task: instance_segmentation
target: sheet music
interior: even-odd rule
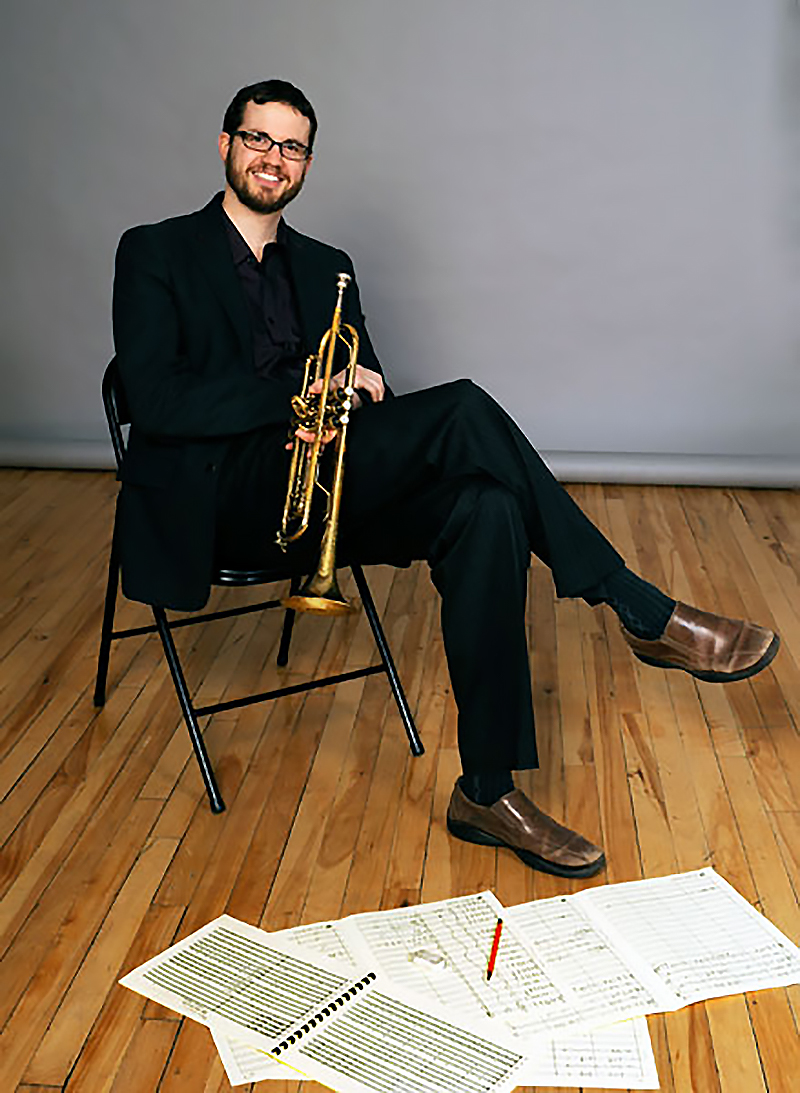
[[[230,1085],[234,1086],[267,1080],[300,1080],[304,1076],[293,1068],[277,1060],[240,1039],[217,1027],[212,1020],[209,1028]]]
[[[490,891],[477,894],[388,911],[356,915],[342,922],[354,950],[360,953],[360,961],[378,969],[392,981],[414,991],[420,997],[431,998],[448,1011],[501,1024],[529,1043],[532,1036],[551,1036],[561,1030],[589,1026],[592,1022],[567,984],[557,982],[539,958],[522,939],[500,903]],[[498,918],[505,918],[493,978],[486,982],[487,963]],[[613,1009],[596,1005],[597,1023],[611,1024],[619,1017]]]
[[[243,1040],[227,1035],[217,1028],[211,1028],[212,1034],[229,1082],[233,1086],[266,1080],[286,1080],[289,1076],[300,1077],[293,1069],[251,1046]],[[356,959],[343,935],[340,921],[331,921],[298,926],[271,934],[272,938],[280,937],[302,947],[304,952],[333,960],[341,967],[343,972],[353,973],[357,971]]]
[[[563,1034],[551,1041],[540,1041],[532,1052],[528,1052],[517,1079],[519,1084],[612,1089],[659,1089],[657,1068],[645,1018],[636,1018],[587,1033]],[[257,1049],[214,1028],[212,1023],[211,1031],[230,1084],[237,1085],[266,1080],[283,1080],[301,1076],[296,1070],[273,1059]]]
[[[618,884],[588,890],[571,897],[608,934],[624,941],[678,999],[678,1006],[719,996],[800,982],[800,950],[714,870],[709,868],[661,878]]]
[[[569,986],[578,1000],[581,1011],[589,1023],[596,1025],[678,1008],[682,1003],[652,970],[617,936],[612,942],[599,923],[589,918],[575,897],[556,897],[532,902],[507,909],[506,916],[516,926],[526,943],[557,982]]]
[[[510,1092],[516,1083],[613,1088],[655,1088],[658,1080],[644,1020],[606,1024],[626,1012],[659,1012],[720,995],[800,982],[800,950],[710,868],[690,873],[602,887],[504,910],[491,892],[318,924],[270,934],[224,915],[127,975],[121,983],[211,1027],[232,1084],[302,1073],[347,1093],[437,1093]],[[492,982],[486,982],[486,965],[499,916],[504,923]],[[281,1041],[280,1062],[263,1054]],[[351,986],[360,975],[365,988],[359,994]],[[311,1020],[322,1011],[331,1019]]]
[[[546,1041],[524,1065],[524,1075],[518,1079],[521,1084],[532,1084],[631,1089],[652,1089],[658,1087],[658,1077],[645,1020],[623,1022],[585,1034],[562,1035],[553,1041]],[[283,1080],[296,1072],[257,1049],[212,1027],[212,1033],[231,1086],[270,1079]],[[344,922],[314,924],[282,931],[280,936],[303,944],[305,952],[313,949],[322,955],[333,956],[354,970],[357,964],[353,949],[345,937]],[[538,901],[541,906],[555,901]]]
[[[509,1035],[487,1037],[458,1023],[433,1009],[421,1008],[416,998],[393,987],[389,991],[376,986],[361,993],[329,1019],[324,1020],[289,1045],[282,1057],[302,1074],[344,1093],[463,1093],[510,1093],[523,1079],[524,1054]],[[250,1045],[268,1050],[274,1049],[274,1038],[264,1036],[251,1028],[244,1030],[227,1018],[213,1018],[211,1024],[215,1037],[222,1033],[230,1038],[244,1033]]]
[[[342,971],[356,972],[358,968],[358,958],[343,928],[343,920],[335,920],[302,925],[268,934],[273,939],[279,938],[298,947],[302,947],[303,952],[335,961]]]
[[[254,1024],[266,1035],[275,1037],[348,987],[354,976],[320,957],[312,964],[300,956],[277,934],[269,934],[224,914],[124,977],[120,982],[131,989],[205,1024],[215,1015],[222,1015],[245,1024]]]
[[[646,1019],[636,1018],[586,1034],[563,1034],[549,1042],[537,1042],[524,1064],[524,1084],[609,1089],[659,1089],[659,1080]]]

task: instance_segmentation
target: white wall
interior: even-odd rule
[[[107,458],[98,379],[112,349],[108,312],[115,241],[127,226],[200,207],[222,182],[214,143],[224,108],[239,85],[273,75],[291,79],[305,89],[321,116],[317,155],[306,189],[287,218],[297,227],[347,248],[355,258],[372,337],[398,391],[470,374],[505,403],[556,468],[571,477],[794,483],[800,482],[798,263],[797,7],[789,0],[255,0],[69,0],[12,0],[6,16],[0,83],[5,104],[2,238],[0,458],[8,462],[92,465]]]

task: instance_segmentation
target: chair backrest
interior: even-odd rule
[[[130,423],[130,417],[127,407],[116,358],[113,358],[107,366],[104,373],[102,384],[102,393],[103,403],[118,469],[120,467],[125,453],[126,444],[122,426]]]
[[[130,417],[116,359],[112,358],[105,370],[102,383],[102,398],[118,469],[120,468],[126,451],[126,443],[123,426],[130,424]],[[213,584],[239,587],[268,583],[289,578],[294,575],[294,570],[288,567],[281,567],[277,569],[240,569],[224,568],[217,565],[213,580]]]

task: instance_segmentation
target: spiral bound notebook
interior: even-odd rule
[[[375,972],[370,972],[362,978],[356,981],[346,990],[329,1001],[325,1006],[309,1017],[301,1024],[287,1033],[278,1041],[271,1046],[268,1053],[277,1058],[311,1034],[313,1030],[358,996],[358,992],[363,990],[375,982],[376,976]]]

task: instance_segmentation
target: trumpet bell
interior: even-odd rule
[[[303,612],[325,615],[342,615],[354,613],[358,608],[345,598],[339,587],[335,574],[326,579],[317,573],[310,577],[296,594],[284,598],[280,601],[285,608]]]

